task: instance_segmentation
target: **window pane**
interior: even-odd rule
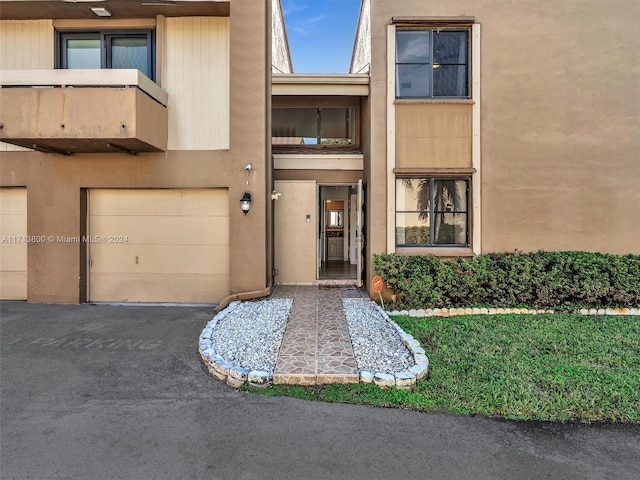
[[[466,213],[468,208],[467,189],[468,184],[467,180],[443,180],[435,179],[434,184],[434,244],[447,244],[464,245],[468,244],[467,235],[467,226],[468,214]]]
[[[147,76],[151,78],[151,73],[149,70],[147,37],[113,37],[111,40],[111,63],[110,68],[117,69],[135,69],[139,70]]]
[[[429,86],[431,65],[396,65],[396,97],[425,97],[430,95]]]
[[[434,189],[435,187],[434,198],[435,206],[434,211],[439,212],[467,212],[467,180],[442,180],[436,179],[434,182]]]
[[[448,179],[406,178],[396,180],[396,245],[468,245],[468,179]],[[429,236],[429,227],[433,228],[433,244]],[[430,197],[430,188],[433,199],[433,206],[429,209]],[[428,223],[431,217],[433,224]]]
[[[434,240],[435,244],[444,244],[467,245],[467,213],[436,213],[434,216]]]
[[[66,68],[71,69],[101,69],[100,39],[66,39]]]
[[[468,96],[468,85],[467,66],[439,65],[435,65],[433,75],[433,96],[460,97],[464,97]]]
[[[417,178],[404,178],[400,179],[396,179],[396,211],[413,211],[415,212],[428,211],[429,207],[429,180],[425,178],[421,179]]]
[[[468,61],[467,47],[468,43],[467,39],[468,33],[463,31],[457,32],[434,32],[434,64],[462,64],[466,65]]]
[[[430,31],[424,31],[397,31],[396,36],[396,63],[430,63]]]
[[[320,112],[321,132],[321,140],[323,144],[352,144],[352,125],[353,109],[339,108],[322,108]]]
[[[396,213],[396,245],[429,245],[429,215],[425,212],[424,214],[414,213]]]
[[[272,137],[275,137],[274,143],[279,144],[285,143],[292,144],[317,144],[317,109],[313,108],[285,108],[283,109],[272,109]]]

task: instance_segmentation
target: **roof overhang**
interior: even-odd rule
[[[229,16],[230,10],[230,0],[86,0],[0,0],[0,19],[5,20],[65,19],[98,19],[90,7],[103,7],[111,14],[110,19],[125,18],[150,18],[162,15],[167,17],[180,16]]]
[[[307,95],[312,95],[319,96],[323,95],[342,96],[368,96],[369,92],[369,76],[365,74],[293,74],[289,75],[272,75],[272,95],[290,95],[294,96]]]

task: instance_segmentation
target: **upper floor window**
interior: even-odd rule
[[[431,98],[436,97],[469,98],[469,31],[465,29],[397,29],[396,34],[396,98]]]
[[[65,69],[137,69],[151,79],[155,77],[153,56],[153,31],[136,31],[126,32],[102,31],[100,32],[65,32],[60,34],[60,46],[59,67]]]
[[[272,113],[272,144],[319,145],[356,145],[355,130],[355,108],[273,108]]]

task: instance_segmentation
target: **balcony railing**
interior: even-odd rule
[[[2,70],[0,76],[0,141],[45,152],[66,154],[124,152],[135,154],[142,152],[165,151],[167,146],[168,116],[167,110],[168,94],[138,70]]]

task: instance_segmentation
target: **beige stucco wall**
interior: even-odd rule
[[[266,217],[270,218],[271,205],[266,203],[265,185],[270,177],[269,137],[265,134],[269,129],[267,114],[270,110],[270,58],[265,58],[267,30],[271,21],[268,3],[249,0],[236,0],[232,3],[229,24],[230,85],[229,90],[229,148],[221,150],[175,150],[162,153],[142,153],[135,157],[122,154],[75,154],[69,157],[35,152],[0,152],[0,186],[26,186],[28,195],[27,228],[29,235],[78,236],[81,232],[81,189],[100,188],[199,188],[218,187],[229,188],[229,201],[231,294],[264,289],[271,279],[267,275],[269,249]],[[81,300],[79,279],[82,269],[80,243],[48,243],[28,245],[28,298],[29,302],[76,303]],[[243,215],[238,203],[244,191],[252,192],[253,200],[248,216]],[[244,167],[250,161],[253,165],[248,187]]]
[[[640,3],[634,0],[613,0],[608,2],[531,0],[510,3],[497,0],[438,0],[426,3],[420,0],[392,1],[372,0],[371,156],[368,202],[371,218],[368,240],[371,254],[386,250],[385,228],[377,224],[385,209],[383,200],[386,190],[386,83],[387,27],[393,16],[473,16],[481,26],[481,143],[482,251],[545,250],[595,250],[619,253],[640,252],[640,191],[636,186],[640,173],[640,23]]]

